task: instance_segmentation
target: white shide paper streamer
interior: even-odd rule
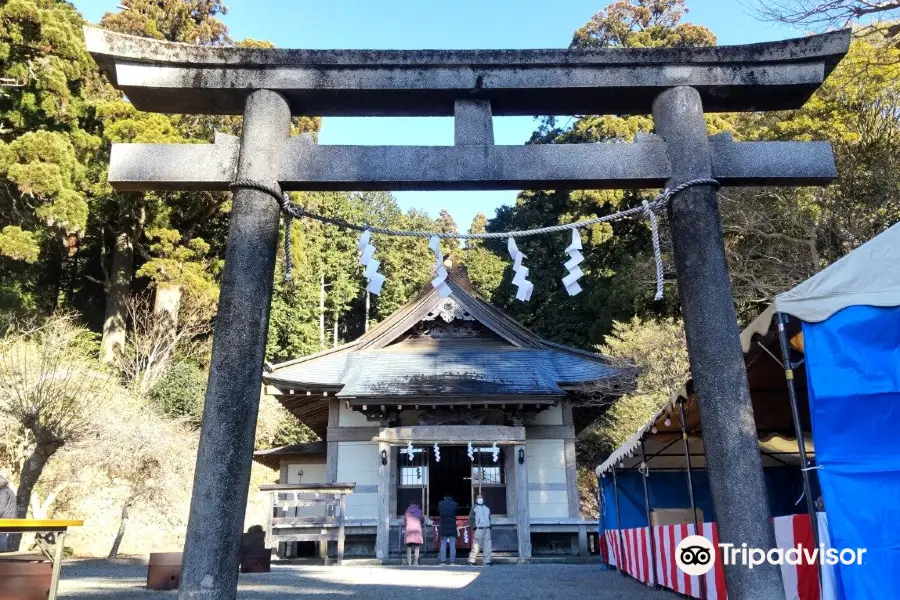
[[[516,298],[521,301],[526,301],[530,300],[534,287],[533,283],[527,280],[529,269],[522,264],[522,260],[527,256],[517,248],[514,238],[509,237],[507,246],[509,254],[513,261],[513,270],[515,273],[512,283],[517,286]]]
[[[373,258],[376,248],[370,243],[371,237],[371,231],[366,229],[360,237],[357,245],[358,249],[361,253],[360,260],[360,264],[365,267],[364,275],[367,280],[366,291],[376,295],[380,294],[383,285],[385,281],[385,276],[377,271],[380,266],[380,261]]]
[[[570,296],[576,295],[582,291],[578,281],[584,274],[578,265],[585,260],[581,252],[582,246],[580,232],[576,229],[572,229],[572,242],[564,251],[569,255],[569,259],[564,265],[569,272],[562,280],[563,285]]]
[[[435,271],[436,276],[431,282],[432,286],[438,291],[440,297],[447,297],[451,295],[452,291],[446,283],[448,277],[448,273],[444,265],[444,256],[440,248],[440,239],[436,236],[432,236],[429,241],[429,246],[436,258]]]

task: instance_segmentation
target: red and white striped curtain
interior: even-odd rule
[[[653,528],[655,549],[656,575],[659,585],[693,598],[701,598],[701,579],[706,583],[706,598],[710,600],[726,600],[727,596],[722,556],[718,557],[714,569],[702,577],[690,576],[680,570],[675,561],[675,550],[679,542],[686,537],[695,533],[694,524],[657,526]],[[608,530],[604,532],[607,563],[648,585],[655,584],[652,563],[650,528],[641,527],[621,530]],[[815,565],[794,565],[784,564],[781,568],[786,600],[832,600],[836,597],[834,589],[834,575],[831,568],[825,567],[823,573],[824,593],[820,592],[818,573]],[[784,549],[794,548],[798,545],[811,549],[815,546],[808,515],[792,515],[774,519],[777,547]],[[701,523],[700,534],[710,540],[717,548],[719,541],[716,523]],[[827,526],[824,514],[819,514],[820,542],[829,548]]]

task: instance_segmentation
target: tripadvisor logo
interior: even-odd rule
[[[706,537],[695,535],[690,535],[681,540],[677,546],[675,552],[676,563],[681,570],[691,576],[702,576],[711,570],[715,564],[716,556],[714,545]]]
[[[774,548],[767,551],[756,548],[749,548],[743,543],[739,549],[732,544],[720,544],[724,565],[744,565],[751,569],[762,564],[781,565],[819,564],[824,565],[863,565],[863,558],[867,550],[863,548],[838,550],[834,548],[825,548],[823,544],[816,548],[805,548],[799,545],[788,549]],[[718,554],[713,543],[703,536],[691,535],[680,541],[675,550],[675,561],[679,568],[685,573],[691,576],[703,576],[714,567]]]

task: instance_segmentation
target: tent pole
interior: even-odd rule
[[[695,530],[699,532],[699,522],[698,522],[692,478],[692,474],[691,457],[688,437],[686,429],[686,414],[684,406],[685,402],[679,399],[680,413],[680,423],[686,463],[686,476],[693,522],[695,526]]]
[[[786,328],[788,319],[785,313],[777,312],[777,328],[784,366],[787,388],[790,401],[792,418],[802,466],[801,470],[804,493],[814,541],[814,548],[819,548],[819,540],[818,523],[814,501],[811,491],[808,469],[812,466],[807,457],[805,446],[805,440],[800,421],[796,385],[793,373],[793,364],[791,360],[789,343]],[[821,588],[821,569],[817,561],[816,566]]]
[[[617,527],[616,532],[617,553],[616,562],[616,570],[624,576],[622,547],[621,535],[622,537],[618,491],[616,471],[616,467],[614,463],[612,471],[612,474],[614,486],[614,494],[616,514],[616,523]]]
[[[689,445],[689,441],[686,428],[686,420],[685,401],[680,398],[678,402],[680,409],[680,425],[686,462],[686,474],[692,518],[695,528],[695,535],[701,535],[697,513],[692,478],[691,455]],[[705,600],[707,597],[707,587],[705,578],[700,578],[701,590],[701,599]]]
[[[643,436],[640,441],[641,460],[642,466],[647,472],[642,472],[642,478],[646,516],[648,524],[649,537],[650,541],[651,559],[653,578],[653,587],[660,588],[659,583],[656,565],[656,556],[655,533],[651,518],[651,512],[648,485],[649,466],[646,463],[646,456]]]

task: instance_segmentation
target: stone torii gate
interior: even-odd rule
[[[173,113],[244,114],[242,138],[220,136],[210,145],[113,144],[109,174],[110,185],[119,190],[226,190],[236,179],[262,182],[288,190],[431,190],[657,188],[705,178],[716,178],[723,185],[824,185],[837,176],[830,145],[824,142],[735,142],[725,135],[708,138],[703,113],[792,109],[802,106],[849,49],[849,30],[775,43],[728,47],[663,49],[457,51],[323,51],[202,47],[148,40],[86,27],[88,49],[110,79],[139,110]],[[185,550],[179,599],[233,599],[236,594],[239,545],[247,495],[279,228],[279,207],[269,194],[255,189],[236,188],[234,198]],[[725,255],[714,185],[685,189],[668,207],[689,355],[707,443],[708,467],[721,541],[769,549],[774,542]],[[290,118],[297,115],[344,116],[455,116],[454,146],[319,146],[308,136],[289,136]],[[640,136],[633,144],[493,145],[492,115],[653,114],[657,136]],[[751,570],[738,566],[725,569],[730,599],[777,598],[783,593],[777,567],[761,566]]]

